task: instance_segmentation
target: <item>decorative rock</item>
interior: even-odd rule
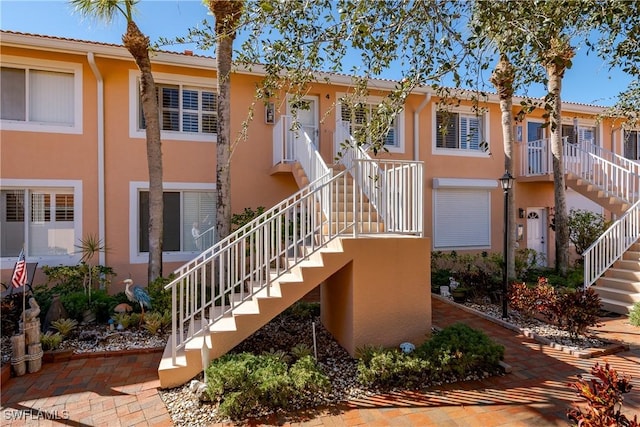
[[[406,354],[412,353],[415,349],[415,345],[409,342],[404,342],[400,344],[400,349]]]
[[[59,295],[53,295],[53,296],[51,305],[45,317],[44,322],[44,331],[50,330],[51,324],[53,322],[61,319],[65,319],[69,317],[67,312],[62,304],[60,300]]]
[[[207,385],[200,381],[196,380],[192,380],[189,386],[190,390],[200,402],[207,402],[211,401],[211,400],[207,392]]]

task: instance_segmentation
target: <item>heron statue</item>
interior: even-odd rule
[[[141,323],[144,318],[144,309],[145,307],[149,309],[151,308],[151,298],[148,294],[145,289],[137,285],[132,286],[133,284],[132,279],[126,279],[122,282],[124,282],[126,286],[125,291],[126,296],[131,302],[140,304],[141,310]]]

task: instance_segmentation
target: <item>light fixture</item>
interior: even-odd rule
[[[501,186],[504,191],[507,191],[511,189],[513,185],[514,179],[508,171],[505,171],[505,174],[499,179]]]

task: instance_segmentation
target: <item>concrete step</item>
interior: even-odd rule
[[[602,298],[601,301],[601,305],[602,309],[608,311],[620,314],[627,315],[629,314],[633,306],[619,301]]]
[[[605,275],[607,277],[625,280],[632,282],[640,282],[640,270],[629,269],[613,267],[608,269]],[[633,261],[628,261],[629,263],[633,263]]]
[[[596,283],[596,289],[598,290],[603,288],[619,290],[623,292],[630,293],[640,293],[640,282],[636,281],[632,281],[622,278],[613,277],[607,276],[603,276],[598,279]]]

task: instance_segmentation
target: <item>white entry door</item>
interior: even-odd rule
[[[547,266],[547,241],[546,212],[546,208],[527,208],[527,248],[535,250],[538,254],[537,261],[539,266]]]
[[[300,127],[296,130],[289,132],[290,138],[287,139],[288,145],[287,150],[290,154],[296,140],[300,138],[305,139],[308,137],[314,145],[318,148],[318,124],[319,120],[318,111],[319,100],[317,96],[305,96],[299,101],[296,109],[297,119]],[[291,116],[294,109],[289,102],[288,107],[288,115]]]

